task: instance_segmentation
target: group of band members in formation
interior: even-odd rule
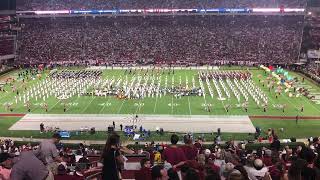
[[[120,99],[142,99],[148,97],[153,97],[160,98],[168,94],[172,95],[177,98],[184,96],[201,96],[205,99],[207,96],[221,100],[227,100],[234,96],[238,103],[234,106],[241,107],[247,112],[250,97],[255,102],[258,107],[262,107],[265,112],[268,106],[268,98],[264,92],[257,86],[253,83],[252,74],[248,71],[228,71],[204,70],[198,71],[198,76],[193,76],[190,83],[187,76],[184,78],[180,76],[174,76],[176,70],[172,69],[154,69],[125,69],[123,76],[116,77],[114,76],[102,79],[102,70],[66,70],[60,71],[56,70],[52,70],[47,78],[34,84],[30,88],[25,88],[24,92],[15,96],[15,103],[23,102],[29,112],[31,108],[31,101],[42,101],[41,106],[48,112],[48,105],[46,101],[49,97],[54,97],[60,100],[66,100],[74,96],[114,96]],[[5,103],[6,109],[12,111],[12,103]],[[276,108],[285,110],[286,105],[272,105]],[[224,108],[229,111],[231,104],[227,103]],[[23,73],[18,76],[25,78],[28,74]],[[67,103],[64,103],[64,111],[68,110]],[[210,107],[206,105],[205,109],[210,111]],[[281,90],[277,89],[280,96]],[[12,91],[18,91],[14,87]]]
[[[125,76],[113,77],[102,79],[102,70],[65,70],[61,71],[53,70],[47,78],[34,84],[28,88],[25,85],[25,92],[20,94],[15,86],[12,86],[12,91],[16,92],[15,103],[23,102],[28,111],[31,112],[31,100],[42,101],[41,105],[48,113],[48,105],[45,101],[50,97],[55,97],[61,100],[66,100],[73,96],[115,96],[120,99],[141,99],[147,97],[155,97],[160,98],[166,94],[170,94],[177,98],[184,96],[202,96],[206,98],[205,96],[216,97],[220,100],[230,99],[233,93],[238,102],[235,106],[244,108],[246,112],[248,109],[249,98],[251,97],[255,103],[265,111],[268,106],[268,98],[262,90],[254,84],[251,78],[252,74],[248,71],[214,71],[204,70],[198,72],[198,77],[193,76],[190,84],[187,76],[182,84],[182,76],[174,76],[174,69],[154,69],[124,69]],[[31,70],[19,73],[18,78],[22,79],[23,83],[25,79],[37,76],[37,70]],[[274,87],[272,84],[273,80],[266,79],[269,90],[275,88],[276,97],[281,94],[282,90],[280,86]],[[285,110],[287,104],[275,104],[273,108]],[[5,103],[6,110],[13,111],[12,103]],[[224,108],[228,111],[232,106],[227,103]],[[68,110],[67,103],[64,103],[64,111]],[[210,81],[214,85],[215,91],[212,89]],[[206,83],[208,92],[207,94],[204,85]],[[210,111],[210,107],[206,105],[206,110]],[[197,80],[199,86],[196,86],[196,78]],[[128,75],[132,77],[129,81]],[[165,76],[164,82],[162,77],[160,76]],[[303,105],[300,110],[303,111]],[[174,78],[178,77],[178,81]]]

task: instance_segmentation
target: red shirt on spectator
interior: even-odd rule
[[[141,170],[135,171],[135,180],[152,180],[151,173],[151,169],[149,168],[144,167],[140,169]]]
[[[172,165],[175,165],[179,163],[180,162],[185,161],[188,159],[185,156],[185,155],[182,149],[177,147],[178,146],[172,146],[170,147],[166,147],[168,148],[164,149],[162,156],[162,159],[166,160],[168,162]]]
[[[207,165],[215,172],[218,173],[220,172],[220,167],[214,164],[215,163],[211,163]]]
[[[198,153],[198,149],[193,145],[184,145],[180,147],[184,153],[187,160],[194,160],[196,157]]]
[[[262,159],[263,163],[267,166],[272,166],[273,165],[272,160],[272,158],[268,156],[264,156]]]

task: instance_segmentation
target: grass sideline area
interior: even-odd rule
[[[294,137],[298,139],[303,138],[307,138],[316,136],[320,135],[318,130],[320,127],[320,121],[304,120],[299,121],[297,125],[295,120],[280,120],[258,119],[252,120],[254,126],[260,127],[262,130],[262,135],[266,137],[268,128],[274,128],[276,132],[281,139],[288,139]],[[8,130],[10,126],[19,120],[21,118],[13,117],[0,117],[0,137],[8,137],[43,138],[47,138],[51,137],[52,133],[46,133],[40,134],[39,131],[12,131]],[[106,140],[108,134],[105,132],[99,131],[92,135],[88,133],[78,134],[72,131],[70,140]],[[254,139],[253,135],[250,135],[246,133],[226,133],[222,132],[221,138],[223,141],[234,140],[252,140]],[[160,135],[153,131],[151,133],[151,137],[144,139],[147,141],[169,141],[170,137],[173,132],[165,132],[164,135]],[[203,136],[206,141],[213,141],[215,136],[214,132],[211,134],[206,133],[204,134],[195,133],[194,136],[195,137]],[[124,133],[118,132],[121,136],[122,141],[133,141],[132,138],[125,137]],[[280,131],[280,127],[284,129],[284,132]],[[184,135],[184,133],[179,133],[180,137]]]

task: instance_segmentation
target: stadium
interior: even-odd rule
[[[320,142],[319,137],[320,115],[320,3],[316,0],[173,0],[169,1],[149,0],[106,1],[102,0],[3,0],[0,5],[0,179],[116,179],[178,179],[182,180],[229,179],[320,179]]]

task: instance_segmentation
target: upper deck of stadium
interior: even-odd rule
[[[258,0],[260,1],[252,0],[165,0],[161,1],[157,0],[134,0],[130,1],[124,0],[50,0],[46,1],[40,0],[17,0],[17,11],[48,10],[77,10],[100,9],[161,9],[168,8],[166,9],[185,8],[207,9],[210,8],[276,8],[280,7],[289,8],[302,8],[306,6],[307,2],[306,0]]]

